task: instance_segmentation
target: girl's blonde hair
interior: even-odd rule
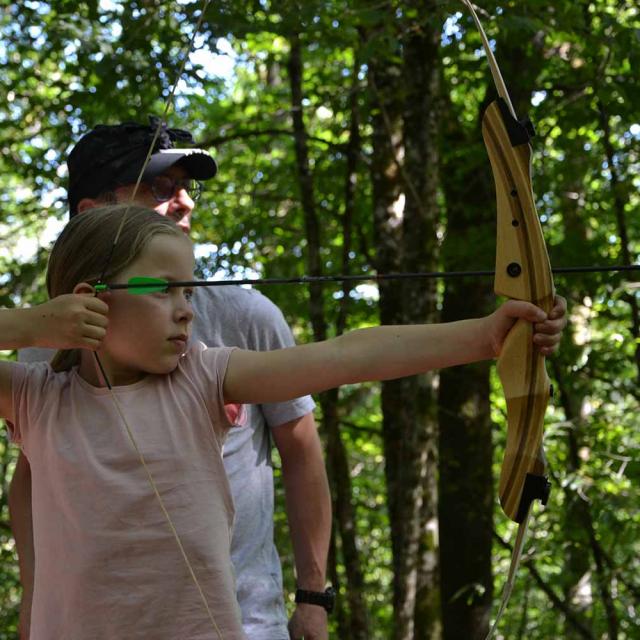
[[[46,281],[49,298],[71,293],[77,284],[83,282],[95,285],[101,278],[107,283],[135,260],[154,236],[164,234],[184,237],[183,233],[172,220],[159,214],[153,210],[138,205],[118,204],[91,209],[73,217],[56,240],[49,258]],[[54,371],[65,371],[80,363],[80,350],[59,350],[50,363]],[[117,242],[114,248],[114,242],[124,218],[124,222]],[[107,271],[103,274],[106,265]]]

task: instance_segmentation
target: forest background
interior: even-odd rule
[[[479,126],[481,112],[495,94],[479,36],[463,4],[452,1],[232,1],[211,2],[178,88],[169,125],[194,130],[199,146],[209,148],[221,167],[197,206],[194,229],[202,278],[278,277],[492,269],[495,249],[495,193]],[[380,385],[347,387],[318,396],[318,416],[332,488],[335,518],[328,578],[340,591],[330,637],[341,639],[483,639],[503,586],[515,529],[497,508],[496,489],[506,431],[504,398],[492,364],[482,364]],[[556,276],[557,288],[569,301],[570,322],[560,352],[546,364],[557,392],[547,413],[545,444],[553,488],[548,508],[535,512],[516,587],[500,629],[503,638],[637,639],[640,613],[639,431],[640,329],[636,275],[595,272]],[[64,157],[78,137],[96,124],[159,116],[199,13],[200,1],[4,2],[0,19],[0,305],[34,304],[45,300],[43,277],[50,244],[66,220]],[[519,116],[530,115],[538,134],[533,140],[534,191],[553,267],[629,264],[637,262],[639,243],[640,31],[638,4],[629,0],[486,1],[479,9]],[[450,320],[489,313],[496,305],[490,276],[453,279],[262,288],[282,309],[300,341],[322,338],[371,324]],[[6,497],[17,454],[3,433],[0,444],[0,640],[15,638],[20,590]],[[290,604],[296,585],[279,482],[276,530]]]

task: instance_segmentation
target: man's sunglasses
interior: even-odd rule
[[[173,198],[178,191],[184,189],[194,202],[198,200],[202,192],[202,184],[196,180],[185,178],[176,179],[165,175],[161,175],[155,177],[148,181],[145,181],[149,186],[155,200],[159,203],[165,202]]]

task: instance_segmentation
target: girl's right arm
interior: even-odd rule
[[[106,303],[90,294],[70,294],[60,296],[35,307],[19,309],[0,309],[0,350],[11,350],[34,346],[58,349],[72,349],[76,348],[97,349],[106,332],[108,307]],[[12,394],[12,370],[15,363],[7,362],[0,362],[0,416],[11,421],[13,417]]]

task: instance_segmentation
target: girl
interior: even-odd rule
[[[223,440],[242,404],[280,401],[354,382],[389,379],[495,357],[516,318],[542,323],[547,316],[532,304],[509,301],[488,317],[438,325],[377,327],[353,332],[325,342],[268,352],[254,352],[188,343],[192,314],[189,287],[172,287],[141,296],[118,290],[95,295],[94,288],[106,264],[105,283],[125,283],[135,275],[180,282],[193,279],[194,258],[190,242],[172,221],[144,208],[122,205],[91,210],[73,218],[54,245],[47,272],[48,302],[37,307],[0,311],[0,349],[42,346],[60,349],[52,362],[26,365],[0,361],[0,415],[9,420],[11,437],[22,448],[31,465],[34,538],[37,559],[31,625],[32,637],[38,639],[243,639],[229,553],[234,511],[221,458]],[[558,335],[537,334],[546,352],[554,351]],[[102,369],[98,368],[92,351],[98,353]]]

